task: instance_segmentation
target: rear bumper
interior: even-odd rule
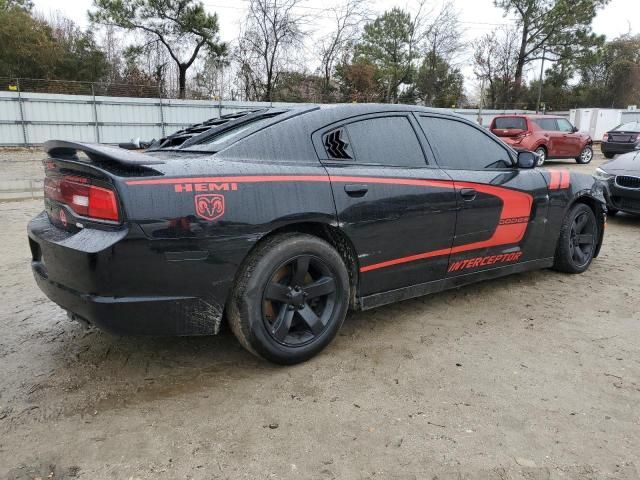
[[[602,153],[609,154],[620,154],[625,153],[636,150],[636,143],[625,143],[605,142],[601,142],[601,149]]]
[[[181,297],[107,297],[78,292],[48,279],[41,263],[31,262],[36,282],[49,299],[72,314],[77,316],[88,323],[108,332],[121,335],[151,335],[164,336],[210,334],[217,333],[217,328],[212,328],[211,319],[215,317],[220,318],[221,312],[211,311],[211,306],[197,298]]]
[[[111,290],[106,279],[120,283],[112,275],[117,268],[109,268],[101,255],[110,255],[108,262],[115,263],[113,259],[115,245],[125,237],[121,234],[109,236],[100,231],[95,242],[82,245],[76,238],[72,238],[51,224],[44,213],[29,222],[28,232],[32,255],[31,267],[37,284],[49,299],[64,309],[88,323],[115,334],[134,335],[155,335],[162,336],[214,334],[218,332],[222,317],[222,308],[215,302],[194,296],[136,294],[137,282],[130,284],[131,296],[124,295],[104,294]],[[141,268],[131,264],[131,271]],[[97,269],[95,265],[103,265],[103,270]]]

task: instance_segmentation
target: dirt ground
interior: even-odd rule
[[[637,479],[640,475],[640,241],[640,218],[622,216],[610,219],[602,252],[587,273],[573,277],[548,270],[518,275],[348,316],[338,337],[323,354],[305,364],[287,368],[269,365],[246,354],[228,331],[214,338],[149,339],[116,337],[73,323],[38,290],[31,276],[25,225],[41,208],[41,200],[1,203],[0,259],[0,478],[17,479],[272,479],[301,478],[324,479]],[[590,173],[602,159],[587,167],[566,163],[571,168]]]

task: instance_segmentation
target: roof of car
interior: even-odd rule
[[[550,119],[567,118],[560,115],[556,115],[548,114],[550,115],[540,114],[504,114],[500,115],[497,115],[493,118],[507,118],[505,117],[514,118],[519,118],[540,119],[548,118]]]
[[[236,126],[261,118],[272,118],[270,122],[247,128],[246,135],[258,130],[267,128],[289,118],[303,116],[307,122],[307,127],[313,129],[349,118],[369,114],[389,112],[429,112],[465,119],[461,116],[446,110],[423,107],[414,105],[392,104],[372,104],[326,104],[277,107],[250,110],[229,114],[218,118],[214,118],[178,131],[154,143],[148,151],[160,150],[194,148],[208,138]],[[244,135],[236,137],[234,141],[241,139]]]

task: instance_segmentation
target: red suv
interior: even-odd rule
[[[538,166],[543,165],[546,159],[574,158],[579,164],[588,164],[593,158],[592,140],[590,136],[579,132],[566,118],[547,115],[506,115],[494,117],[490,126],[490,131],[514,148],[533,151],[538,155]]]

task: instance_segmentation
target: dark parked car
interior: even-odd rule
[[[548,115],[501,115],[494,118],[490,125],[490,130],[502,140],[514,148],[532,151],[538,155],[538,166],[542,166],[547,159],[564,159],[571,158],[582,164],[590,163],[593,157],[592,140],[589,135],[581,133],[566,118]]]
[[[604,134],[601,145],[601,150],[605,157],[609,159],[613,158],[617,154],[626,153],[635,150],[640,150],[640,121],[634,121],[625,123],[618,126]]]
[[[537,158],[530,152],[516,152],[485,130],[459,117],[419,107],[391,105],[348,105],[279,110],[273,109],[234,115],[191,127],[159,141],[144,153],[97,145],[57,141],[46,143],[45,211],[30,222],[28,230],[35,279],[46,295],[76,318],[118,333],[165,335],[215,334],[225,317],[239,340],[248,350],[271,361],[288,364],[306,360],[324,348],[338,332],[348,309],[365,309],[513,273],[549,267],[568,273],[583,273],[600,250],[604,228],[604,197],[593,177],[562,170],[545,171],[533,168]]]
[[[596,169],[594,176],[603,183],[608,212],[610,215],[614,215],[621,211],[637,214],[640,214],[640,151],[624,154],[615,159],[604,164],[600,167]]]

